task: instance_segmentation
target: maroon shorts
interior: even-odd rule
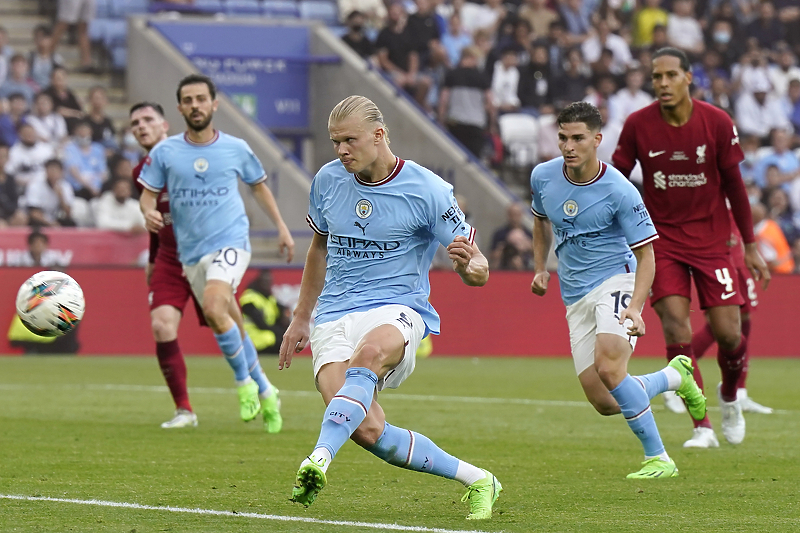
[[[651,292],[651,305],[667,296],[677,295],[691,299],[691,280],[693,277],[701,309],[730,305],[743,306],[744,300],[740,287],[740,277],[729,253],[699,255],[684,251],[673,251],[656,248],[655,252],[656,272]]]
[[[207,326],[200,304],[194,296],[180,264],[166,261],[160,261],[157,257],[150,282],[149,302],[151,311],[160,306],[169,305],[183,312],[189,298],[194,304],[199,324],[203,326]]]
[[[743,297],[744,302],[741,307],[741,313],[750,313],[755,310],[758,304],[758,295],[756,291],[756,284],[748,268],[742,263],[741,265],[737,265],[737,271],[739,279],[739,285],[744,292]]]

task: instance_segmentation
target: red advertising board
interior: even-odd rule
[[[149,246],[149,236],[145,233],[135,234],[103,230],[75,228],[44,228],[40,231],[49,237],[49,246],[43,257],[42,264],[59,267],[108,265],[117,266],[131,266],[147,260],[146,254]],[[0,266],[15,267],[32,265],[28,252],[27,238],[31,231],[27,228],[4,228],[0,233]]]
[[[557,280],[554,275],[549,293],[543,299],[530,294],[531,272],[492,272],[488,285],[482,288],[466,287],[455,273],[431,272],[431,300],[442,319],[442,335],[434,338],[434,355],[566,356],[570,353],[564,306],[559,296]],[[97,269],[76,267],[67,270],[81,285],[86,297],[86,314],[79,330],[80,353],[92,355],[109,354],[152,354],[154,350],[150,329],[147,294],[143,271],[138,268]],[[758,310],[752,314],[751,353],[755,356],[800,356],[800,345],[789,333],[796,328],[799,310],[800,276],[776,276],[769,290],[760,294]],[[29,268],[0,268],[0,330],[4,331],[0,344],[0,354],[20,353],[9,346],[6,336],[14,311],[14,298],[20,284],[37,270]],[[209,330],[198,325],[191,305],[181,325],[180,338],[183,351],[188,354],[217,354],[218,350]],[[664,343],[659,321],[648,304],[644,314],[648,334],[637,343],[637,356],[664,356]],[[274,269],[273,278],[277,289],[289,292],[299,285],[302,272],[298,269]],[[692,318],[695,328],[703,324],[703,315],[697,311]],[[243,287],[256,274],[250,271],[243,282]]]

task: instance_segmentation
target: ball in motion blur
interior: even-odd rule
[[[56,271],[43,271],[34,275],[24,282],[18,292],[16,300],[16,311],[22,322],[30,331],[40,336],[51,337],[64,335],[74,329],[83,317],[85,309],[85,302],[83,292],[77,282],[67,274]]]

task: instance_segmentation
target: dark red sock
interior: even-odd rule
[[[729,352],[719,348],[717,358],[722,377],[722,383],[720,393],[723,400],[728,402],[736,400],[737,386],[743,370],[747,352],[747,342],[746,337],[742,336],[738,347],[734,350]]]
[[[187,385],[186,387],[187,371],[184,359],[177,340],[168,342],[156,343],[156,352],[160,368],[177,408],[192,411],[188,396]]]
[[[685,355],[691,358],[693,367],[693,374],[694,378],[701,390],[703,390],[703,380],[694,353],[692,344],[672,344],[667,346],[667,358],[670,362],[676,355]],[[712,426],[707,416],[702,420],[698,421],[690,416],[691,419],[695,428],[700,427],[706,427],[711,428]]]
[[[749,366],[749,362],[750,356],[748,348],[745,353],[745,357],[741,374],[737,383],[737,388],[746,388],[746,383]],[[742,320],[741,325],[742,334],[749,347],[749,339],[751,323],[749,319],[745,320]]]
[[[710,325],[706,323],[704,328],[693,335],[692,340],[692,348],[696,358],[701,358],[708,349],[715,341]]]

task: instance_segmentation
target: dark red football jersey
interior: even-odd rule
[[[613,165],[628,176],[638,159],[643,170],[645,204],[661,237],[656,245],[679,250],[714,252],[725,252],[732,231],[720,171],[737,165],[744,159],[735,125],[725,112],[709,104],[693,99],[692,116],[684,126],[676,127],[667,124],[661,116],[658,101],[630,115],[624,125],[613,159]]]
[[[157,257],[161,260],[166,260],[172,263],[180,264],[178,258],[177,245],[172,226],[168,193],[165,187],[159,194],[157,200],[157,210],[163,215],[164,223],[164,227],[158,232],[158,246]],[[144,187],[139,181],[140,173],[148,157],[144,157],[133,170],[133,181],[141,194]],[[155,259],[152,255],[151,249],[151,260]]]

